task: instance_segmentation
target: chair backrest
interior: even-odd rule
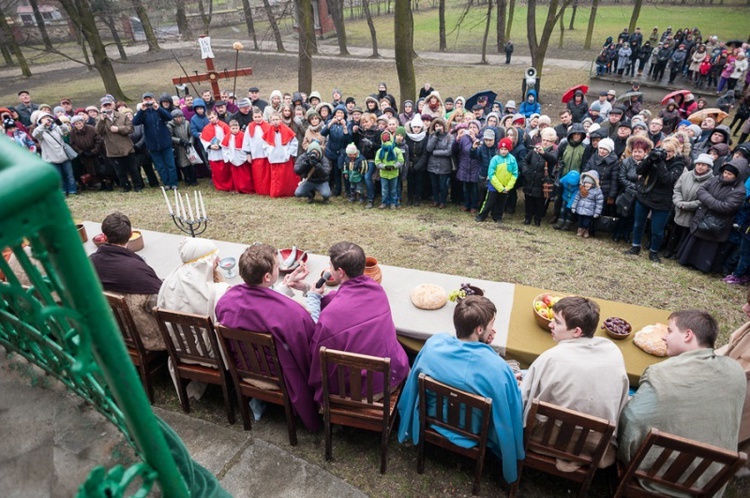
[[[583,466],[591,466],[591,476],[605,453],[616,427],[614,422],[578,412],[549,403],[534,399],[527,419],[527,427],[525,434],[527,452],[533,451],[576,463]],[[538,422],[538,416],[547,417],[540,440],[531,437]],[[595,444],[593,452],[589,450],[592,443]]]
[[[444,428],[476,442],[481,453],[483,453],[487,443],[492,404],[492,399],[466,392],[435,380],[424,374],[420,374],[418,379],[419,389],[419,406],[420,426],[426,428],[431,426]],[[427,408],[427,392],[434,393],[436,405],[435,415],[429,415]]]
[[[173,362],[179,365],[186,361],[190,363],[198,363],[219,369],[223,369],[221,356],[212,321],[209,316],[164,310],[160,308],[154,308],[154,313],[166,345]]]
[[[118,294],[104,291],[104,294],[112,310],[126,346],[130,350],[136,351],[141,358],[145,357],[146,352],[126,299],[125,296]]]
[[[365,406],[371,408],[380,409],[390,407],[391,388],[390,383],[390,358],[383,358],[329,349],[321,347],[319,352],[321,363],[324,409],[332,405],[353,408],[361,408]],[[374,385],[374,374],[384,375],[383,392],[375,392]],[[336,393],[331,388],[329,376],[329,366],[333,366],[336,380]],[[384,409],[384,422],[388,416],[388,409]],[[363,389],[363,376],[364,378],[364,392]]]
[[[632,480],[646,481],[694,496],[713,497],[749,458],[746,453],[731,451],[677,436],[652,428],[623,475],[616,496],[621,494],[630,484]],[[648,455],[649,460],[655,457],[652,464],[640,469]],[[698,480],[706,482],[701,485]]]
[[[230,370],[236,383],[243,380],[257,386],[261,385],[269,387],[273,386],[284,391],[286,390],[281,368],[272,334],[235,329],[218,324],[217,331],[223,346],[227,354],[227,360],[230,364]]]

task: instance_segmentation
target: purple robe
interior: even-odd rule
[[[305,308],[291,299],[269,288],[243,284],[231,287],[217,303],[215,312],[218,322],[227,327],[271,334],[274,339],[285,382],[292,406],[308,430],[316,432],[319,428],[319,418],[307,380],[310,372],[310,361],[311,355],[309,347],[315,325]]]
[[[362,275],[342,283],[339,290],[324,297],[321,303],[322,310],[311,343],[312,358],[309,384],[315,391],[315,402],[322,404],[322,383],[319,351],[321,347],[337,350],[386,358],[390,358],[390,386],[396,386],[407,377],[409,372],[408,358],[397,339],[396,331],[387,297],[381,285],[368,276]],[[335,369],[331,368],[328,373],[331,393],[338,393],[338,385],[335,374]],[[376,374],[373,379],[373,392],[382,392],[384,384],[382,376]],[[363,377],[362,387],[366,390],[366,382]]]

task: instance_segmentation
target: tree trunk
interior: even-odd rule
[[[277,51],[282,53],[285,52],[281,35],[278,25],[277,21],[273,13],[269,0],[263,0],[263,6],[270,23],[277,47]]]
[[[248,36],[253,42],[254,50],[258,50],[258,43],[253,21],[252,10],[249,0],[242,0],[244,15],[247,28]]]
[[[584,50],[590,50],[591,48],[592,37],[595,24],[599,0],[592,0],[592,6],[590,14],[584,46]]]
[[[105,13],[107,14],[100,16],[109,29],[111,33],[116,46],[118,50],[120,60],[127,60],[127,54],[125,50],[118,32],[117,31],[117,27],[114,19],[109,13]]]
[[[439,0],[438,6],[439,14],[439,51],[444,52],[447,50],[446,34],[445,19],[445,0]]]
[[[497,0],[497,19],[496,24],[497,46],[497,52],[500,53],[504,50],[505,42],[506,44],[505,30],[506,20],[507,0]]]
[[[578,5],[579,0],[574,0],[572,7],[572,13],[569,26],[568,29],[570,30],[574,30],[574,23],[576,16]]]
[[[363,9],[365,13],[366,18],[372,41],[372,58],[378,58],[379,56],[376,30],[374,25],[369,7],[369,0],[361,0]]]
[[[43,43],[46,49],[52,49],[52,43],[49,37],[44,19],[39,9],[38,0],[27,0],[32,8],[33,15],[35,19],[37,26],[42,38]]]
[[[97,25],[88,3],[86,0],[58,0],[70,18],[77,30],[82,32],[89,45],[94,61],[95,67],[99,73],[107,93],[111,94],[117,100],[129,100],[121,89],[115,72],[110,60],[107,55],[105,47],[99,34]]]
[[[203,26],[203,35],[209,35],[210,24],[212,20],[213,4],[213,0],[208,0],[209,9],[207,14],[206,12],[203,0],[198,0],[199,11],[201,18]]]
[[[558,46],[559,49],[562,49],[564,44],[564,35],[565,31],[564,18],[564,13],[565,9],[563,8],[561,12],[559,23],[560,31]]]
[[[330,13],[336,29],[336,34],[339,47],[339,55],[349,55],[347,44],[345,27],[342,4],[341,0],[329,0],[328,5],[330,9]]]
[[[185,6],[185,0],[176,0],[175,4],[176,8],[176,21],[179,33],[180,33],[182,40],[190,40],[193,36],[187,18]]]
[[[23,77],[31,77],[31,73],[27,62],[18,44],[15,39],[13,31],[8,22],[2,4],[0,4],[0,31],[5,39],[4,46],[9,46],[16,58],[21,68]]]
[[[487,10],[486,19],[485,29],[482,46],[482,55],[481,64],[488,64],[487,57],[486,59],[488,36],[489,36],[490,26],[492,11],[494,4],[493,0],[488,0],[488,6]]]
[[[297,11],[298,26],[299,32],[298,54],[299,58],[298,67],[298,86],[299,91],[309,94],[312,88],[312,58],[315,39],[314,22],[314,14],[311,2],[308,0],[295,0]]]
[[[511,32],[514,14],[515,4],[515,0],[510,0],[509,9],[507,19],[507,23],[506,27],[505,36],[506,40],[511,39]]]
[[[137,15],[141,22],[144,30],[148,46],[148,51],[151,52],[161,50],[156,36],[152,26],[146,9],[143,4],[142,0],[132,0],[133,5]]]
[[[399,82],[400,102],[407,100],[415,101],[416,93],[416,80],[414,66],[412,57],[413,51],[413,20],[410,14],[410,0],[395,0],[394,15],[394,29],[395,57]]]
[[[635,0],[633,10],[630,21],[629,28],[629,33],[634,33],[637,26],[637,22],[639,17],[643,1],[644,0]]]
[[[528,30],[527,35],[531,54],[532,64],[536,69],[538,74],[541,76],[548,45],[556,23],[558,22],[567,6],[571,4],[573,0],[563,0],[559,10],[558,11],[559,0],[550,0],[546,18],[541,38],[537,39],[536,20],[536,10],[537,0],[528,0],[527,20]]]
[[[94,68],[92,66],[90,57],[86,47],[86,40],[81,30],[79,28],[76,32],[76,39],[81,48],[84,59],[84,66],[86,67],[87,71],[91,72]]]

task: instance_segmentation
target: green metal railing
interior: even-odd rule
[[[93,268],[87,257],[60,188],[60,177],[54,168],[10,141],[0,137],[0,249],[10,247],[22,269],[15,270],[0,256],[0,271],[6,275],[7,282],[0,282],[0,344],[39,366],[93,406],[119,428],[135,449],[142,461],[127,469],[118,466],[108,471],[102,467],[95,468],[79,490],[79,497],[106,496],[123,496],[125,491],[138,487],[133,496],[148,496],[156,482],[165,497],[208,496],[227,496],[213,476],[192,462],[186,449],[174,432],[154,415]],[[22,246],[27,243],[31,250],[31,259]],[[202,485],[193,487],[199,478]],[[198,479],[192,472],[201,473]]]

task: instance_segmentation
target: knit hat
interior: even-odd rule
[[[584,184],[588,184],[595,185],[595,180],[589,175],[582,175],[581,179],[581,183]]]
[[[65,113],[65,109],[63,107],[59,106],[55,106],[53,110],[53,113],[56,115],[60,113]]]
[[[529,115],[529,120],[530,120],[537,118],[537,120],[540,116],[540,114],[536,113],[532,113],[530,117]]]
[[[538,123],[538,125],[540,125],[544,124],[548,126],[551,126],[551,119],[549,116],[545,115],[541,115],[539,118]]]
[[[632,127],[634,131],[637,128],[639,128],[647,131],[648,130],[648,126],[643,122],[641,121],[637,121],[639,122],[634,122]]]
[[[513,124],[524,124],[525,122],[525,117],[523,114],[517,113],[513,115],[513,119],[512,120]]]
[[[352,115],[356,113],[360,113],[361,114],[363,113],[363,109],[361,108],[362,107],[356,106],[352,109],[351,113]]]
[[[238,108],[251,107],[252,104],[249,98],[241,98],[237,103]]]
[[[618,125],[618,129],[621,128],[627,128],[632,130],[632,127],[630,121],[626,120],[622,120]]]
[[[423,122],[430,122],[434,119],[432,115],[428,114],[421,114],[421,118]]]
[[[612,139],[608,138],[603,138],[598,144],[598,148],[602,148],[608,150],[610,153],[614,151],[614,143]]]
[[[309,122],[313,117],[317,117],[320,121],[321,117],[318,112],[317,112],[312,108],[307,111],[306,118]]]
[[[171,113],[171,114],[173,118],[180,117],[184,117],[184,116],[183,112],[179,109],[174,109]]]
[[[678,127],[679,128],[680,126],[684,126],[688,127],[691,126],[692,123],[688,120],[683,120],[679,122]]]
[[[491,130],[489,129],[485,129],[484,133],[482,138],[486,140],[486,139],[490,139],[494,141],[495,137],[495,133]]]
[[[308,146],[307,151],[309,153],[315,154],[319,159],[322,155],[322,153],[320,143],[316,140],[312,140]]]
[[[501,139],[498,146],[498,149],[503,148],[505,148],[509,150],[509,151],[513,149],[513,147],[512,142],[510,138],[504,137],[506,138]]]
[[[87,112],[94,111],[98,113],[99,111],[99,109],[95,106],[88,106],[85,108],[85,112]]]
[[[78,122],[84,122],[85,120],[85,118],[79,115],[75,115],[70,119],[71,124],[74,124]]]
[[[739,176],[739,168],[734,164],[730,161],[724,164],[720,169],[721,173],[722,172],[726,170],[729,171],[735,175],[735,176]]]
[[[356,103],[356,101],[353,96],[352,98],[351,96],[345,99],[345,104],[354,103]]]
[[[410,123],[411,123],[411,127],[412,129],[417,126],[421,128],[424,128],[424,123],[420,115],[419,114],[415,114]]]
[[[713,158],[710,154],[702,153],[701,153],[695,161],[696,165],[698,163],[705,164],[711,167],[713,167],[714,162]]]
[[[349,155],[356,155],[358,154],[358,150],[355,144],[353,143],[349,143],[351,144],[348,144],[345,150],[346,154]]]
[[[454,99],[451,97],[447,97],[444,102],[445,103],[454,103]]]
[[[515,101],[511,100],[508,100],[505,106],[506,110],[509,109],[516,109],[516,105]]]
[[[692,125],[688,126],[688,130],[691,130],[694,134],[696,137],[700,136],[702,132],[700,126],[694,124],[690,124]]]
[[[86,109],[84,108],[78,108],[74,109],[73,113],[76,114],[82,113],[86,113]]]
[[[597,111],[601,111],[601,105],[599,101],[598,100],[594,102],[589,106],[589,110]]]
[[[17,126],[14,120],[12,119],[5,119],[3,122],[3,126],[6,130],[10,128],[17,128]]]
[[[404,139],[406,136],[406,132],[405,127],[401,126],[400,126],[396,128],[395,133],[396,136],[402,136]]]

